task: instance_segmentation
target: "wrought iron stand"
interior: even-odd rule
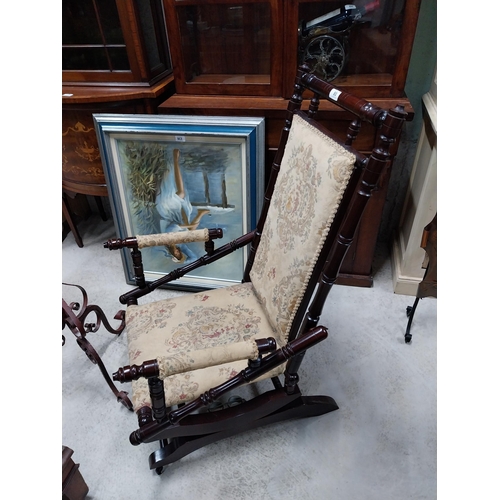
[[[432,221],[425,227],[423,232],[421,246],[426,252],[428,259],[427,265],[423,280],[418,287],[416,297],[413,306],[407,306],[406,312],[408,320],[405,336],[405,343],[410,344],[412,340],[412,335],[410,331],[416,308],[421,298],[430,297],[437,297],[437,213]]]
[[[78,285],[63,283],[63,285],[72,286],[78,288],[82,294],[82,306],[77,302],[71,302],[69,305],[63,298],[62,303],[62,330],[67,326],[76,337],[76,342],[88,357],[92,363],[97,364],[108,385],[118,400],[129,410],[133,410],[132,404],[125,391],[119,391],[116,387],[106,369],[98,353],[86,338],[87,333],[93,333],[98,331],[102,323],[109,332],[116,335],[120,335],[125,327],[125,311],[121,310],[115,315],[114,319],[119,320],[120,324],[117,329],[112,328],[100,306],[88,304],[88,299],[87,294],[84,288]],[[96,318],[95,323],[85,323],[86,320],[90,313],[94,313]],[[64,334],[62,337],[62,345],[66,344]]]

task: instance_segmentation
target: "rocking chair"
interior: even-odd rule
[[[256,229],[215,250],[213,240],[221,236],[221,230],[200,230],[108,240],[104,245],[108,249],[131,248],[138,287],[120,296],[120,302],[126,306],[126,324],[130,364],[113,373],[113,381],[132,382],[132,403],[138,418],[138,427],[129,437],[133,445],[158,441],[160,448],[149,456],[149,467],[161,475],[165,466],[208,444],[243,431],[292,418],[316,416],[339,409],[336,402],[329,396],[303,396],[299,388],[299,368],[306,350],[327,338],[327,328],[318,325],[325,300],[336,279],[343,259],[354,237],[360,218],[381,174],[394,156],[402,126],[408,115],[401,105],[387,111],[317,78],[305,64],[298,69],[292,98],[289,102],[279,147],[273,165],[260,218]],[[222,258],[246,245],[250,245],[248,261],[240,284],[139,305],[139,298],[197,268]],[[145,282],[141,259],[141,248],[154,245],[174,245],[186,234],[193,240],[205,240],[207,253],[201,258],[150,283]],[[326,99],[354,115],[345,140],[341,140],[316,121],[320,98]],[[221,398],[240,386],[255,382],[258,386],[265,379],[270,379],[273,387],[246,401],[236,398],[238,405],[221,405]],[[376,132],[374,148],[367,157],[352,147],[362,122],[370,123]],[[308,112],[300,111],[305,89],[314,92]],[[217,404],[223,409],[210,411]]]

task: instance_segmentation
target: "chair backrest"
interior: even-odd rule
[[[297,113],[294,117],[265,224],[250,275],[255,290],[266,311],[271,324],[282,341],[286,341],[296,309],[300,303],[344,193],[354,169],[355,156],[329,136],[322,132],[302,114]]]
[[[265,196],[265,201],[247,263],[244,280],[250,279],[281,344],[294,338],[305,328],[311,328],[317,324],[326,297],[337,276],[371,192],[375,188],[380,175],[395,154],[398,137],[407,115],[402,107],[387,111],[340,90],[310,73],[308,66],[301,66],[297,75],[294,94],[289,103],[285,125]],[[342,140],[315,121],[321,96],[354,114],[355,119],[348,128],[346,140]],[[359,130],[361,121],[370,122],[376,129],[375,144],[371,155],[367,157],[356,151],[351,145]],[[304,89],[311,89],[314,94],[307,114],[300,110]],[[302,320],[310,303],[307,321]]]

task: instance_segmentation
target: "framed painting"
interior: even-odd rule
[[[215,241],[218,247],[252,230],[255,226],[262,203],[264,188],[264,118],[115,114],[93,114],[117,237],[122,238],[143,235],[208,228],[221,228],[225,237]],[[198,269],[171,283],[167,287],[188,290],[197,290],[227,286],[241,281],[248,250],[239,250],[224,258],[224,263],[216,262]],[[205,252],[203,243],[193,243],[141,249],[146,280],[150,282],[202,256]],[[131,257],[128,250],[121,250],[126,282],[135,284]]]

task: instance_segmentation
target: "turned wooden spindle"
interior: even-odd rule
[[[132,262],[133,263],[134,275],[136,284],[139,288],[143,288],[146,286],[146,282],[145,278],[143,265],[142,260],[142,253],[137,248],[133,248],[131,252]]]
[[[350,122],[347,132],[347,138],[344,145],[351,146],[352,144],[355,140],[356,139],[361,127],[361,121],[358,119],[360,118],[356,118]]]
[[[315,119],[319,108],[320,100],[320,96],[316,93],[315,93],[310,101],[308,112],[308,117],[312,119]]]
[[[167,411],[165,402],[164,387],[163,381],[157,377],[152,377],[148,379],[149,392],[152,404],[152,408],[153,416],[155,420],[162,420],[166,415]]]
[[[154,360],[149,360],[144,362],[140,365],[129,365],[119,368],[113,375],[113,380],[118,381],[122,383],[137,380],[142,377],[148,378],[151,377],[157,377],[159,374],[159,366],[155,358]]]

